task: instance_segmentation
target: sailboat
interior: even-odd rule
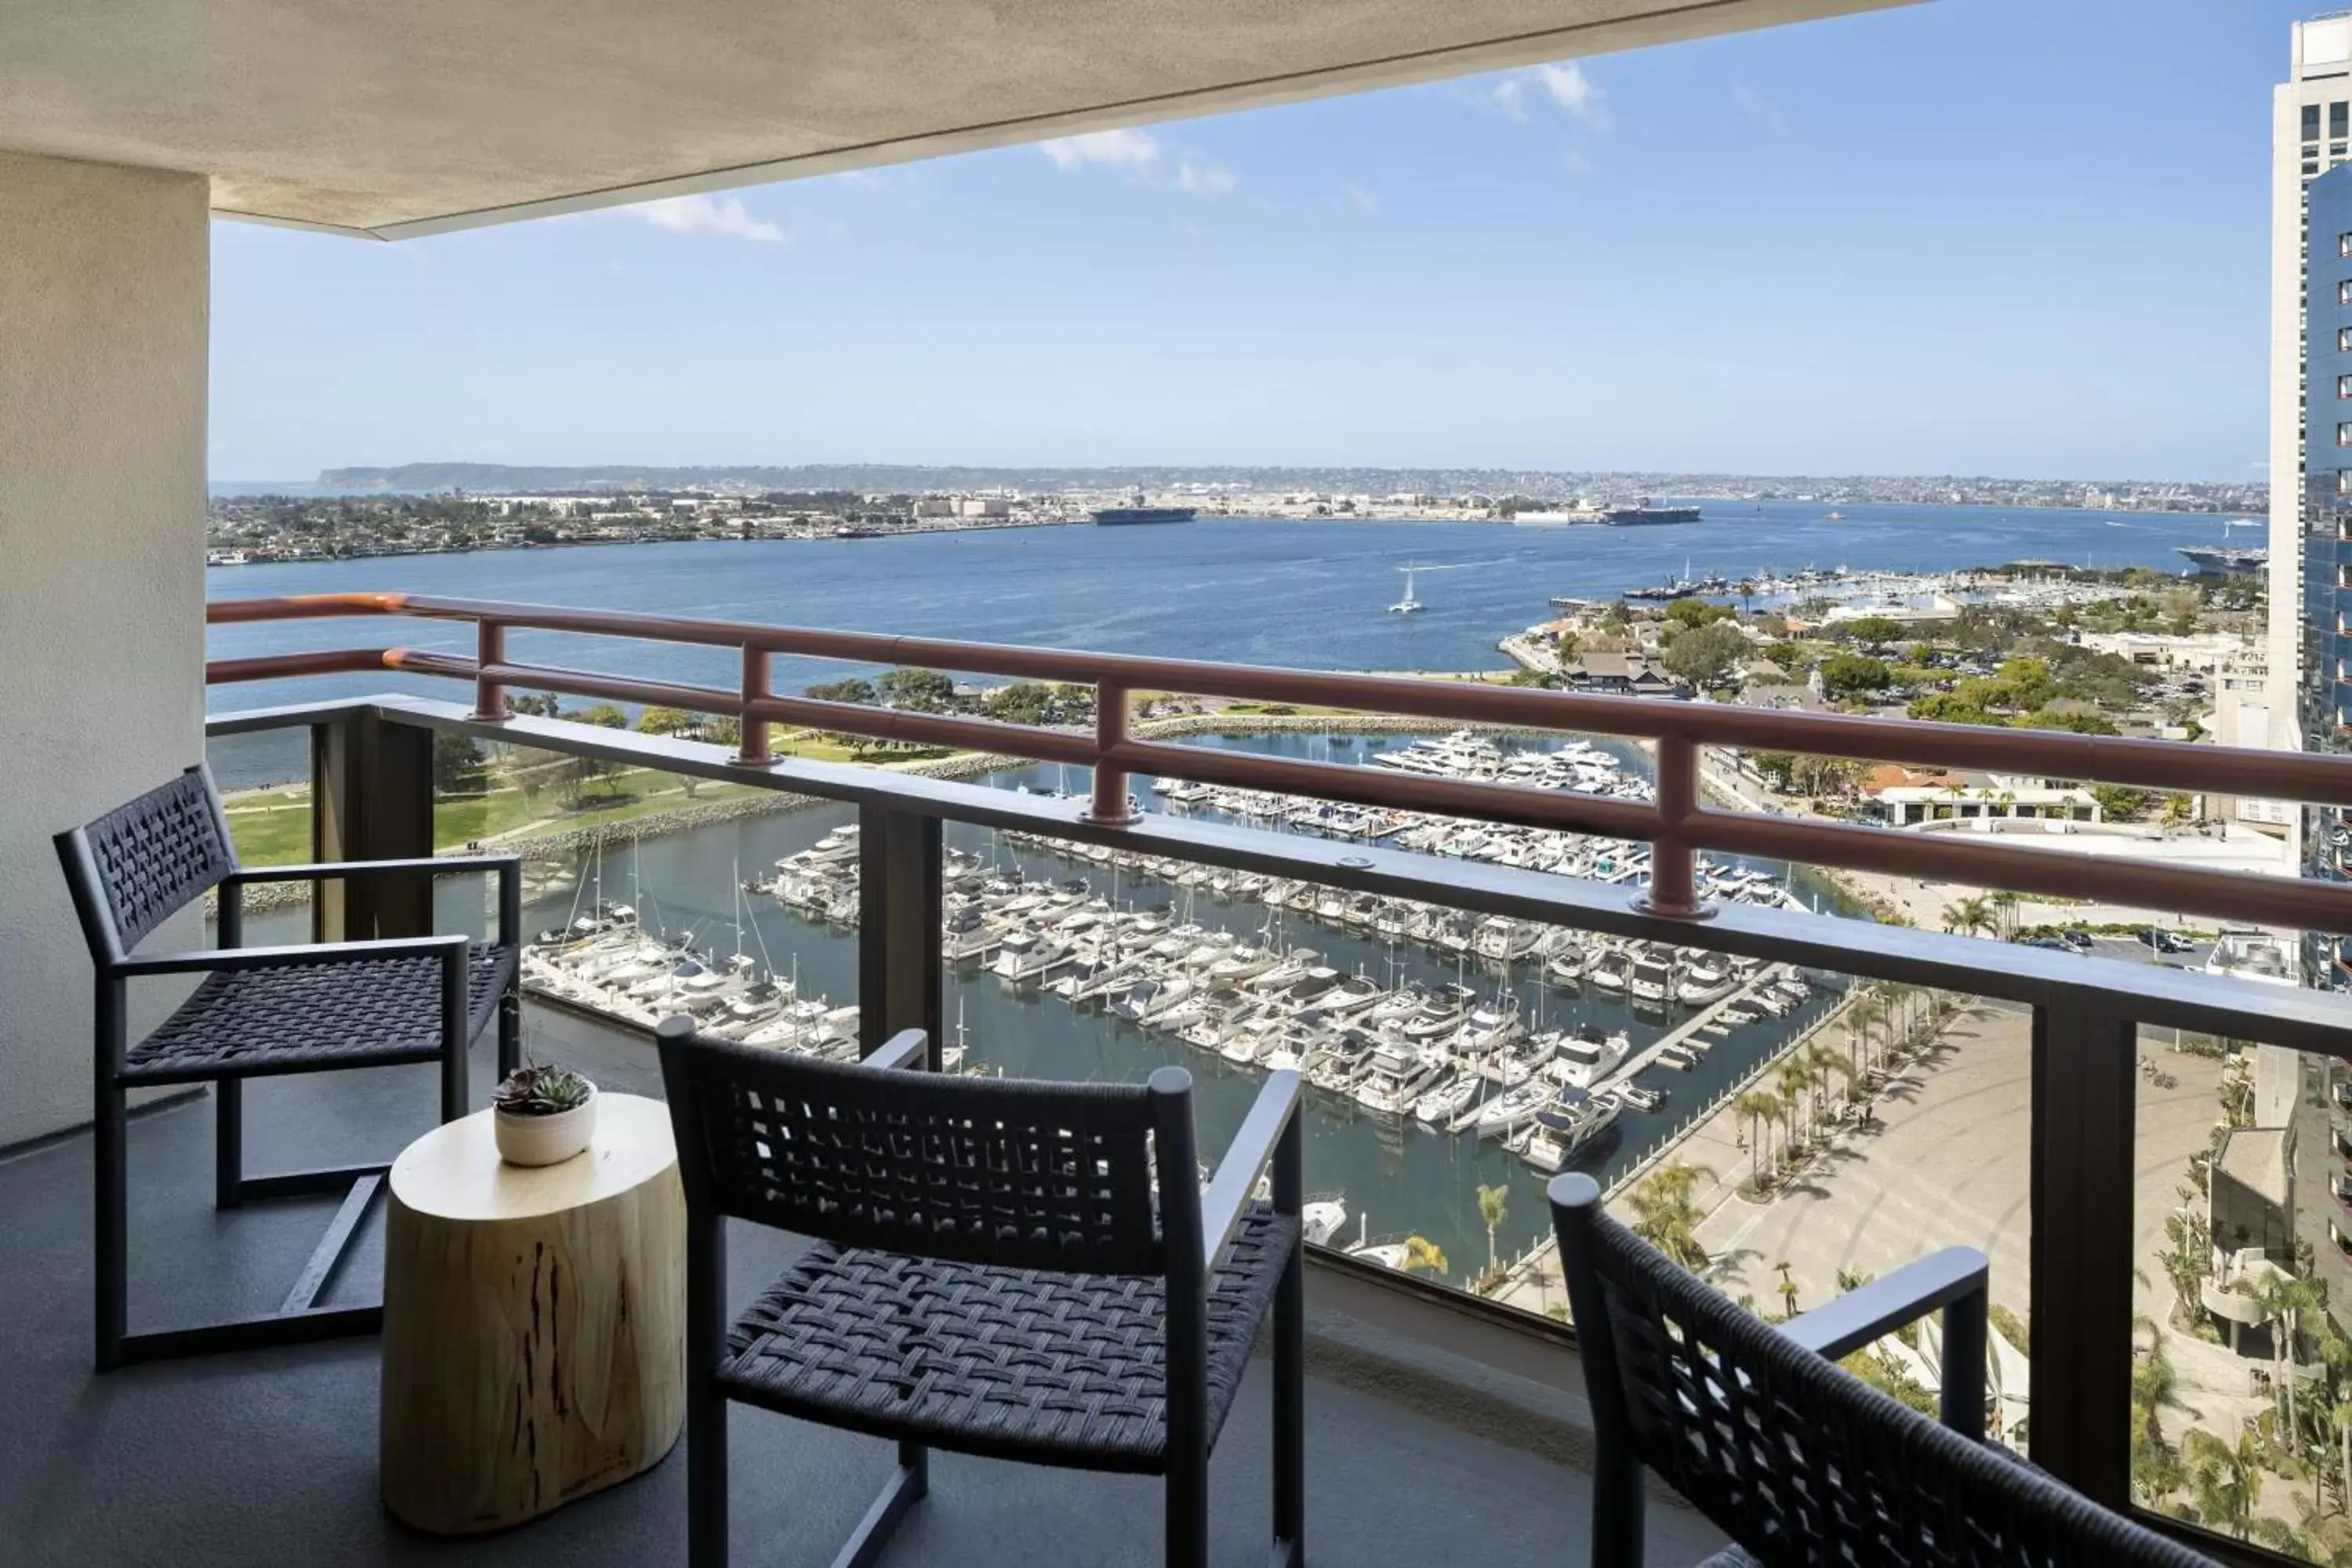
[[[1410,615],[1422,612],[1426,606],[1417,598],[1415,592],[1415,575],[1418,569],[1414,563],[1402,569],[1405,573],[1406,582],[1403,598],[1390,606],[1390,613]]]

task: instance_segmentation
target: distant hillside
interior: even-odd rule
[[[457,489],[480,493],[538,493],[590,490],[671,490],[715,488],[797,491],[847,490],[864,493],[915,493],[1009,488],[1023,490],[1153,489],[1182,484],[1239,484],[1259,490],[1343,489],[1355,493],[1438,492],[1558,493],[1573,476],[1480,469],[1442,470],[1292,467],[1276,468],[1164,466],[1102,468],[995,468],[877,464],[676,467],[604,465],[585,467],[518,466],[470,463],[415,463],[389,467],[352,467],[321,470],[317,484],[359,489]]]

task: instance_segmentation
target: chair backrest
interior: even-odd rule
[[[222,806],[207,768],[201,763],[83,826],[57,835],[58,854],[94,958],[102,963],[128,953],[159,924],[236,871],[238,868]]]
[[[1188,1199],[1194,1191],[1190,1099],[1137,1086],[1050,1083],[871,1068],[680,1033],[661,1038],[662,1066],[688,1200],[730,1215],[835,1242],[950,1260],[1058,1271],[1160,1275],[1167,1264],[1152,1187],[1155,1141],[1164,1180]]]
[[[1873,1388],[1708,1288],[1601,1211],[1598,1185],[1584,1176],[1555,1180],[1551,1199],[1595,1422],[1597,1451],[1631,1453],[1763,1563],[1881,1563],[1910,1568],[2215,1568],[2209,1558],[2105,1510],[2007,1452],[1969,1440]],[[1601,1568],[1638,1560],[1639,1472],[1623,1494],[1634,1521],[1612,1543],[1597,1477],[1594,1563]]]

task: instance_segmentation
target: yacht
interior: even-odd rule
[[[1558,1092],[1553,1085],[1539,1079],[1520,1084],[1487,1100],[1474,1125],[1477,1138],[1504,1137],[1532,1121]]]
[[[1564,1086],[1590,1089],[1602,1081],[1622,1063],[1630,1049],[1630,1038],[1622,1032],[1606,1035],[1589,1024],[1561,1038],[1547,1075]]]
[[[1423,1094],[1415,1103],[1412,1113],[1423,1124],[1450,1130],[1452,1123],[1474,1104],[1486,1086],[1484,1080],[1475,1073],[1457,1072]]]
[[[1621,1113],[1622,1104],[1613,1093],[1594,1094],[1576,1087],[1561,1089],[1556,1100],[1537,1114],[1537,1124],[1520,1150],[1523,1158],[1540,1172],[1553,1173],[1595,1146]]]
[[[1364,1078],[1354,1087],[1353,1097],[1361,1108],[1379,1114],[1400,1116],[1409,1113],[1439,1074],[1440,1065],[1430,1055],[1414,1048],[1397,1037],[1374,1042]]]

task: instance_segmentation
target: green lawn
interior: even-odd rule
[[[625,768],[586,787],[576,808],[567,808],[561,789],[550,783],[529,798],[509,773],[499,773],[496,784],[485,793],[442,795],[435,807],[436,847],[447,848],[509,834],[534,836],[623,822],[693,805],[738,800],[762,792],[753,785],[702,781],[690,799],[677,775],[643,768]],[[240,862],[256,867],[298,863],[311,858],[311,793],[306,784],[235,795],[225,802]],[[832,762],[901,762],[950,754],[942,748],[877,750],[867,745],[846,745],[800,731],[776,742],[777,754]]]

